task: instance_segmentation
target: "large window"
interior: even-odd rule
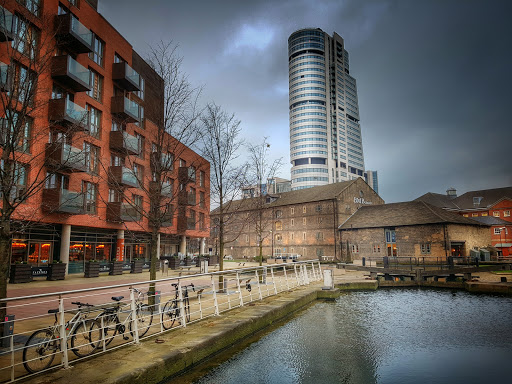
[[[88,182],[83,182],[84,204],[84,208],[86,213],[89,214],[96,214],[97,204],[96,202],[97,198],[97,187],[95,184]]]
[[[391,256],[396,257],[397,255],[396,235],[395,230],[386,230],[385,233],[386,242],[387,250],[387,256]]]
[[[40,16],[40,6],[41,0],[17,0],[17,2],[25,6],[27,10],[31,11],[30,12],[36,16]]]
[[[6,117],[0,121],[0,146],[4,147],[9,146],[13,149],[22,152],[29,152],[30,148],[29,141],[33,123],[33,119],[27,116],[23,119],[20,117],[19,113],[10,110],[6,110]]]
[[[99,166],[99,160],[100,148],[91,144],[87,142],[83,142],[83,151],[85,155],[86,166],[89,173],[98,174]]]
[[[90,70],[90,83],[92,87],[92,89],[88,91],[87,92],[88,95],[94,99],[100,102],[102,102],[103,87],[103,76],[99,75],[98,73],[91,69]]]
[[[12,43],[12,47],[21,53],[27,56],[31,59],[35,59],[37,51],[39,35],[39,31],[30,23],[22,18],[18,15],[13,15],[13,27],[14,39]]]
[[[93,35],[93,52],[89,53],[89,56],[94,62],[102,67],[104,66],[104,59],[105,43],[95,35]]]
[[[23,103],[30,105],[33,103],[34,99],[37,77],[36,73],[28,69],[19,63],[14,63],[14,77],[13,96]]]
[[[189,215],[187,219],[187,229],[192,230],[194,230],[196,227],[196,215],[195,211],[191,210],[190,209]]]
[[[97,138],[101,137],[100,136],[101,128],[101,122],[102,112],[88,104],[86,104],[86,109],[89,113],[89,132],[90,136]]]
[[[142,159],[144,158],[145,146],[145,139],[143,135],[136,133],[135,134],[136,139],[137,137],[138,156],[138,157]]]

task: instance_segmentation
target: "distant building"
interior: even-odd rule
[[[469,191],[458,197],[455,188],[448,189],[446,195],[429,192],[414,200],[417,201],[423,201],[449,211],[455,212],[465,217],[490,225],[492,244],[504,257],[512,255],[512,219],[511,215],[512,207],[512,187],[506,187],[485,190]]]
[[[300,190],[266,195],[264,214],[264,229],[261,240],[258,236],[255,218],[258,212],[255,208],[257,199],[244,199],[236,201],[230,204],[229,213],[231,219],[225,230],[227,240],[235,240],[225,245],[225,255],[231,255],[235,258],[251,258],[259,255],[259,240],[263,241],[263,253],[265,257],[287,254],[300,254],[303,259],[320,259],[325,256],[339,259],[340,245],[336,241],[337,227],[346,220],[362,206],[384,204],[384,200],[360,178],[353,180]],[[211,212],[212,234],[210,248],[216,250],[216,224],[219,220],[215,209]]]
[[[352,260],[364,257],[402,256],[411,257],[418,259],[425,258],[433,260],[450,256],[469,256],[471,249],[489,246],[491,239],[488,224],[478,222],[421,201],[376,205],[363,206],[341,225],[339,241],[342,245],[342,260]]]
[[[267,183],[267,193],[272,194],[287,192],[291,191],[291,181],[283,178],[275,177],[273,178],[268,180]]]
[[[378,186],[378,176],[377,171],[366,170],[364,174],[365,180],[370,187],[377,193],[379,193]]]
[[[332,37],[317,27],[297,30],[289,36],[288,43],[290,143],[291,173],[291,189],[296,190],[351,180],[358,177],[364,177],[365,168],[361,132],[356,79],[350,75],[349,54],[345,49],[343,37],[334,32]]]

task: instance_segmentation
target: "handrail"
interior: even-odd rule
[[[29,299],[51,297],[61,295],[67,295],[77,293],[90,292],[108,289],[113,289],[117,288],[130,287],[134,285],[140,285],[175,280],[187,279],[208,276],[219,275],[227,273],[243,272],[253,270],[259,269],[263,267],[271,267],[267,265],[262,266],[258,266],[225,270],[206,273],[193,274],[193,275],[180,276],[144,281],[119,284],[108,286],[104,286],[73,290],[47,293],[36,295],[23,296],[0,299],[0,303]],[[299,261],[288,263],[277,264],[274,266],[282,267],[288,265],[294,265],[307,263],[308,264],[319,261],[316,258],[315,260]]]

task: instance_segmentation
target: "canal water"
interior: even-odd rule
[[[305,310],[280,327],[268,333],[219,365],[215,362],[196,368],[192,374],[178,378],[174,382],[239,384],[266,383],[421,383],[512,383],[512,298],[496,296],[470,294],[464,291],[399,289],[382,289],[375,292],[359,292],[345,293],[334,302],[319,302]]]

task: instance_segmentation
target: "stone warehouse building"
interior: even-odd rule
[[[131,45],[97,10],[98,0],[8,0],[0,6],[1,132],[0,139],[2,208],[21,201],[13,215],[10,263],[27,262],[41,274],[54,261],[60,260],[68,264],[69,272],[81,273],[87,260],[96,260],[107,266],[111,260],[123,261],[128,265],[133,258],[149,259],[150,231],[158,227],[157,253],[168,254],[203,251],[209,228],[209,163],[189,148],[164,132],[164,81],[133,49]],[[21,123],[23,135],[13,144],[12,134]],[[150,221],[148,212],[160,212],[163,221]],[[7,168],[14,169],[14,173],[7,175]],[[157,172],[163,176],[154,180]]]
[[[492,243],[488,225],[480,223],[460,215],[420,201],[414,201],[381,205],[363,206],[340,226],[338,241],[342,244],[342,260],[353,260],[365,257],[404,256],[420,258],[424,257],[432,259],[450,256],[470,256],[470,249],[488,246]]]
[[[257,197],[239,200],[230,204],[225,233],[226,246],[224,255],[231,255],[235,258],[251,258],[259,255],[259,241],[263,241],[263,255],[267,257],[288,254],[300,254],[302,259],[315,259],[327,256],[339,258],[340,248],[336,241],[337,228],[362,206],[383,204],[384,202],[372,188],[371,189],[361,177],[353,180],[288,192],[266,195],[264,207],[264,217],[261,234],[261,240],[256,228],[258,220]],[[218,251],[215,235],[218,230],[218,214],[216,209],[211,214],[212,229],[210,243],[213,253]]]

